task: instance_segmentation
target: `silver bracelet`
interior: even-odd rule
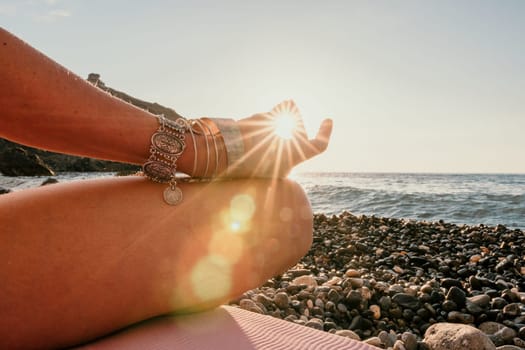
[[[174,121],[168,119],[161,115],[157,117],[159,122],[159,127],[151,137],[150,156],[142,167],[144,175],[152,181],[162,183],[169,183],[169,186],[164,190],[163,197],[165,202],[170,205],[176,205],[181,202],[183,198],[181,189],[177,187],[176,176],[176,162],[186,148],[185,139],[185,133],[188,129],[188,122],[183,118],[179,118]]]

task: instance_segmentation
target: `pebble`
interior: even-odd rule
[[[481,290],[482,288],[482,282],[475,276],[473,275],[469,277],[468,282],[472,290]]]
[[[502,311],[504,316],[511,317],[515,317],[520,315],[521,313],[520,304],[518,303],[512,303],[504,306]]]
[[[329,280],[323,283],[323,286],[327,286],[329,287],[340,284],[342,282],[342,278],[335,276]]]
[[[448,323],[438,323],[431,326],[425,333],[424,342],[433,350],[492,350],[497,349],[489,337],[479,330],[471,326]]]
[[[448,321],[453,322],[468,324],[470,323],[474,323],[474,316],[471,315],[466,313],[462,313],[457,311],[452,311],[450,312],[449,312],[447,317]]]
[[[378,337],[384,345],[386,349],[387,348],[393,347],[396,340],[396,335],[385,331],[381,331],[380,333],[379,331]]]
[[[293,285],[305,285],[309,287],[316,287],[318,286],[317,282],[313,276],[305,275],[304,276],[300,276],[293,279],[292,282]]]
[[[365,340],[363,341],[369,345],[377,347],[382,348],[382,343],[379,337],[372,337]]]
[[[305,326],[320,330],[323,330],[324,328],[324,324],[322,320],[317,318],[312,318],[306,322],[305,325]]]
[[[362,339],[356,333],[350,330],[338,330],[334,333],[337,335],[346,337],[359,341]]]
[[[521,339],[525,339],[525,326],[524,326],[520,328],[519,329],[518,334]]]
[[[453,287],[462,288],[462,284],[459,280],[451,278],[446,278],[441,280],[441,286],[444,288],[449,289]]]
[[[264,312],[253,300],[249,299],[242,299],[239,304],[240,307],[246,310],[262,314],[264,314]]]
[[[483,313],[484,309],[479,306],[476,304],[469,302],[467,302],[466,306],[466,310],[471,314],[475,316],[477,316]]]
[[[293,278],[294,278],[306,275],[310,275],[312,272],[311,270],[307,269],[298,268],[296,269],[288,270],[287,273],[289,275]]]
[[[447,300],[442,303],[442,309],[445,311],[452,311],[457,309],[458,308],[455,302],[451,300]]]
[[[418,309],[420,305],[419,300],[415,297],[409,294],[405,293],[397,293],[392,297],[392,301],[403,307],[413,309]]]
[[[287,309],[289,306],[290,302],[288,294],[287,294],[283,292],[278,292],[280,293],[276,293],[274,297],[274,302],[277,307],[281,309]]]
[[[379,320],[381,317],[381,308],[377,305],[373,304],[375,305],[370,305],[369,309],[372,313],[372,315],[375,320]]]
[[[456,304],[458,308],[462,308],[465,306],[466,300],[466,293],[462,290],[456,286],[452,286],[446,295],[446,300],[450,300]]]
[[[346,277],[350,277],[351,278],[356,277],[360,277],[360,274],[358,270],[354,269],[348,269],[345,273]]]
[[[352,288],[357,289],[363,286],[364,284],[364,283],[363,279],[359,278],[349,278],[348,280],[350,283],[352,287]]]
[[[489,306],[490,302],[490,298],[488,295],[484,294],[479,294],[481,295],[476,295],[469,298],[468,299],[469,302],[478,306],[481,308],[485,308]]]
[[[47,186],[45,185],[55,184],[59,182],[57,179],[49,177],[50,178],[48,178],[41,183],[41,186]]]
[[[521,258],[525,255],[525,236],[522,231],[503,227],[456,225],[444,222],[420,222],[412,220],[358,216],[345,212],[335,216],[315,215],[313,244],[309,252],[290,270],[269,280],[262,286],[246,293],[230,303],[242,308],[333,333],[377,343],[383,348],[414,350],[433,349],[423,335],[437,325],[449,324],[449,331],[475,326],[486,337],[491,337],[498,346],[523,346],[525,342],[525,266]]]
[[[370,289],[367,287],[365,286],[358,289],[363,299],[368,301],[369,300],[372,298],[372,293]]]
[[[314,306],[314,304],[312,300],[311,299],[307,299],[309,300],[306,300],[306,305],[308,309],[312,309]]]
[[[337,310],[341,313],[346,313],[348,310],[345,304],[341,303],[337,304]]]
[[[522,348],[525,348],[525,340],[524,340],[520,338],[517,337],[513,338],[513,341],[514,345],[518,346]]]
[[[265,295],[261,293],[260,293],[255,296],[255,301],[263,305],[267,308],[271,306],[272,304],[272,299]]]
[[[494,297],[491,301],[491,308],[494,309],[503,309],[508,303],[504,298],[500,297]]]
[[[398,340],[394,343],[393,350],[407,350],[403,341],[399,340]]]
[[[372,326],[372,322],[369,320],[359,315],[358,315],[354,317],[353,317],[351,322],[348,328],[351,330],[364,330],[368,329]]]
[[[346,297],[346,302],[350,308],[357,308],[361,303],[363,299],[361,294],[360,292],[355,290],[351,290]]]
[[[407,350],[417,350],[417,337],[413,334],[409,332],[404,332],[401,336],[401,340],[402,340],[406,349]]]
[[[334,303],[337,303],[341,298],[340,294],[336,290],[332,289],[331,288],[327,295],[328,300]]]
[[[505,326],[495,333],[496,336],[500,336],[503,340],[505,343],[509,343],[513,341],[513,339],[517,336],[517,332],[511,328]]]

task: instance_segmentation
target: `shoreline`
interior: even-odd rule
[[[468,175],[466,179],[460,181],[454,176],[420,175],[398,176],[366,174],[337,174],[317,176],[299,173],[290,178],[300,184],[308,195],[314,213],[329,215],[338,215],[347,210],[355,211],[363,215],[372,215],[395,218],[407,218],[420,221],[436,221],[442,219],[449,223],[476,225],[482,223],[486,226],[504,225],[510,228],[525,230],[525,176],[519,175],[511,179],[497,175],[480,175],[482,178]],[[16,191],[39,186],[48,178],[61,182],[74,181],[98,177],[115,176],[115,173],[80,173],[61,173],[53,177],[8,177],[0,175],[0,187],[5,191]]]
[[[430,222],[360,215],[356,216],[347,211],[338,215],[328,216],[321,214],[314,214],[314,236],[311,249],[295,266],[258,288],[247,292],[228,304],[317,329],[361,340],[381,348],[393,348],[398,341],[408,350],[425,349],[425,331],[434,324],[449,323],[474,326],[496,346],[512,345],[525,350],[525,231],[502,226],[470,225],[458,225],[441,221]]]

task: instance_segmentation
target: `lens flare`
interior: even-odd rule
[[[238,221],[233,221],[230,226],[231,230],[235,232],[240,230],[241,226],[241,223]]]
[[[247,194],[239,194],[234,197],[230,202],[230,218],[232,219],[232,223],[237,223],[233,226],[236,226],[238,230],[243,222],[245,222],[251,219],[255,211],[256,207],[255,203],[251,195]]]
[[[193,291],[198,298],[202,301],[210,301],[223,298],[229,293],[232,286],[232,268],[229,262],[223,257],[219,255],[210,255],[202,258],[194,267],[191,274],[191,280]],[[209,287],[213,285],[213,289]]]
[[[297,126],[296,118],[291,111],[282,111],[275,116],[273,122],[274,133],[278,136],[283,139],[288,140],[292,139],[294,135],[294,131],[296,130]]]

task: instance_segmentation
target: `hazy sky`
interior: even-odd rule
[[[99,73],[106,84],[140,98],[168,105],[187,117],[226,116],[238,118],[269,109],[283,99],[294,98],[312,136],[323,117],[332,117],[336,126],[328,152],[302,166],[299,170],[324,171],[434,172],[525,172],[525,0],[470,1],[446,0],[424,1],[349,1],[236,1],[32,0],[0,0],[0,24],[85,79],[90,71]]]

